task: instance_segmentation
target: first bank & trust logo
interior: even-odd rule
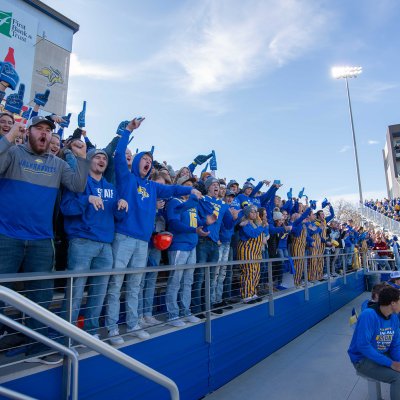
[[[32,35],[28,31],[26,25],[22,22],[13,17],[13,13],[11,12],[0,10],[0,33],[10,38],[14,38],[27,43],[28,40],[32,40]]]
[[[12,16],[12,12],[8,12],[2,11],[0,9],[0,33],[6,36],[11,38]]]

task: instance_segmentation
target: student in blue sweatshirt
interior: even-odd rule
[[[397,315],[400,311],[400,290],[391,287],[387,287],[380,290],[378,303],[370,308],[365,309],[359,317],[348,352],[350,359],[358,373],[367,377],[390,384],[390,388],[391,400],[400,400],[400,342],[399,319]]]
[[[52,132],[55,127],[53,122],[43,117],[33,117],[28,124],[28,143],[21,145],[14,145],[16,139],[25,128],[22,123],[15,123],[8,133],[0,139],[0,188],[1,192],[0,205],[0,273],[35,272],[48,273],[52,271],[54,263],[53,228],[52,216],[60,184],[73,191],[81,192],[85,189],[88,173],[88,163],[86,159],[86,148],[82,142],[77,154],[77,168],[74,172],[66,162],[48,153]],[[45,280],[24,282],[28,298],[37,303],[47,306],[51,304],[53,293],[52,289],[53,281]],[[32,319],[28,319],[28,326],[33,329],[43,328],[42,324]],[[40,347],[31,347],[30,352],[40,351]]]
[[[106,151],[94,149],[88,152],[87,159],[91,162],[90,167],[88,181],[84,192],[79,194],[66,190],[63,196],[60,207],[64,217],[64,228],[69,240],[68,255],[68,270],[75,272],[83,270],[99,270],[112,269],[113,259],[111,244],[114,238],[114,217],[121,217],[121,212],[127,212],[128,205],[125,200],[119,199],[115,187],[102,176],[108,164],[108,157]],[[85,323],[83,328],[98,338],[99,319],[107,289],[109,276],[98,276],[89,278],[89,289],[88,298],[85,308]],[[84,289],[87,279],[86,277],[74,278],[72,297],[72,317],[71,322],[75,324],[78,317]]]
[[[233,225],[240,211],[228,207],[224,202],[218,199],[219,189],[219,182],[216,178],[210,177],[205,182],[205,187],[208,193],[199,204],[198,210],[200,217],[204,220],[211,211],[216,217],[216,221],[206,226],[204,230],[210,232],[209,236],[200,238],[197,247],[197,263],[218,262],[219,254],[219,248],[218,246],[221,224],[225,224],[225,228],[230,229]],[[204,268],[196,268],[194,275],[194,281],[192,293],[192,312],[196,314],[203,310],[204,302],[202,298],[202,287],[204,280]],[[218,267],[210,267],[211,293],[211,304],[213,307],[216,300],[216,289],[219,271]],[[214,308],[212,313],[222,314],[223,312],[221,308]],[[205,316],[201,314],[200,318]]]
[[[136,154],[130,171],[127,164],[125,153],[131,132],[140,126],[141,120],[133,119],[122,133],[116,149],[114,160],[117,189],[120,196],[128,202],[128,211],[122,220],[116,222],[116,232],[112,246],[114,259],[113,269],[124,271],[124,270],[135,268],[143,270],[147,265],[148,243],[152,234],[155,220],[157,199],[193,194],[200,198],[201,194],[196,190],[190,187],[170,185],[164,185],[148,180],[151,171],[153,160],[151,152],[143,152]],[[150,336],[146,331],[142,330],[138,322],[138,299],[143,273],[127,274],[126,283],[126,315],[127,333],[144,339]],[[119,334],[117,323],[119,319],[121,287],[124,279],[124,274],[111,276],[107,293],[107,310],[106,325],[109,332],[110,342],[114,344],[121,344],[125,341]]]
[[[207,237],[210,233],[203,230],[206,221],[202,221],[197,213],[198,201],[197,197],[192,195],[189,197],[188,195],[169,200],[167,206],[167,221],[169,232],[173,233],[173,238],[172,243],[168,251],[170,265],[196,264],[196,246],[198,242],[198,237]],[[168,313],[168,324],[177,327],[185,326],[185,322],[195,323],[201,320],[192,314],[190,310],[192,285],[193,281],[194,268],[170,271],[167,284],[166,293],[166,305]],[[177,184],[189,187],[193,187],[194,179],[187,175],[183,175],[177,180]],[[178,295],[179,294],[181,308],[178,304]],[[183,320],[178,318],[183,316]],[[213,218],[208,221],[212,222]]]

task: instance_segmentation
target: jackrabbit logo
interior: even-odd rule
[[[38,74],[43,76],[47,78],[49,82],[46,86],[52,86],[57,83],[62,84],[64,83],[63,78],[61,73],[58,69],[54,68],[51,66],[46,66],[37,71]]]
[[[11,37],[12,16],[12,13],[10,12],[0,11],[0,33],[8,37]]]

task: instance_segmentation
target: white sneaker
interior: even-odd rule
[[[242,299],[243,304],[244,303],[247,303],[253,299],[252,297],[250,297]]]
[[[128,328],[126,332],[127,334],[138,337],[140,339],[146,339],[150,338],[150,334],[147,331],[143,330],[139,324],[137,324],[134,328],[130,329]]]
[[[161,321],[157,320],[155,317],[151,316],[144,316],[143,319],[145,323],[149,326],[152,326],[161,324]]]
[[[197,323],[201,321],[201,319],[193,315],[190,315],[184,318],[185,321],[191,323]]]
[[[40,356],[26,359],[25,362],[30,363],[39,363],[47,365],[55,365],[59,364],[63,362],[63,356],[58,353],[54,353],[56,354],[52,354],[45,356]]]
[[[120,345],[124,344],[124,340],[119,334],[119,330],[117,329],[113,329],[115,330],[110,331],[108,335],[109,339],[111,345]]]
[[[152,326],[146,322],[144,318],[145,317],[140,317],[138,323],[138,325],[142,328],[146,328],[150,326]]]
[[[178,318],[170,320],[167,323],[172,326],[177,327],[182,327],[186,325],[185,322],[180,319],[176,319]]]

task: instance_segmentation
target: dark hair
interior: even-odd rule
[[[319,210],[319,212],[318,210],[316,214],[317,218],[320,218],[321,213],[323,213],[323,210]]]
[[[379,298],[378,302],[380,306],[387,306],[391,304],[393,302],[397,302],[400,298],[400,290],[395,288],[391,286],[387,286],[382,289],[379,294]]]
[[[383,288],[387,287],[387,282],[379,283],[373,286],[371,293],[371,298],[374,299],[375,299],[376,296],[379,300],[379,295]]]
[[[11,118],[14,124],[15,121],[14,116],[11,114],[7,112],[0,112],[0,118],[4,117],[2,116],[7,116]]]

